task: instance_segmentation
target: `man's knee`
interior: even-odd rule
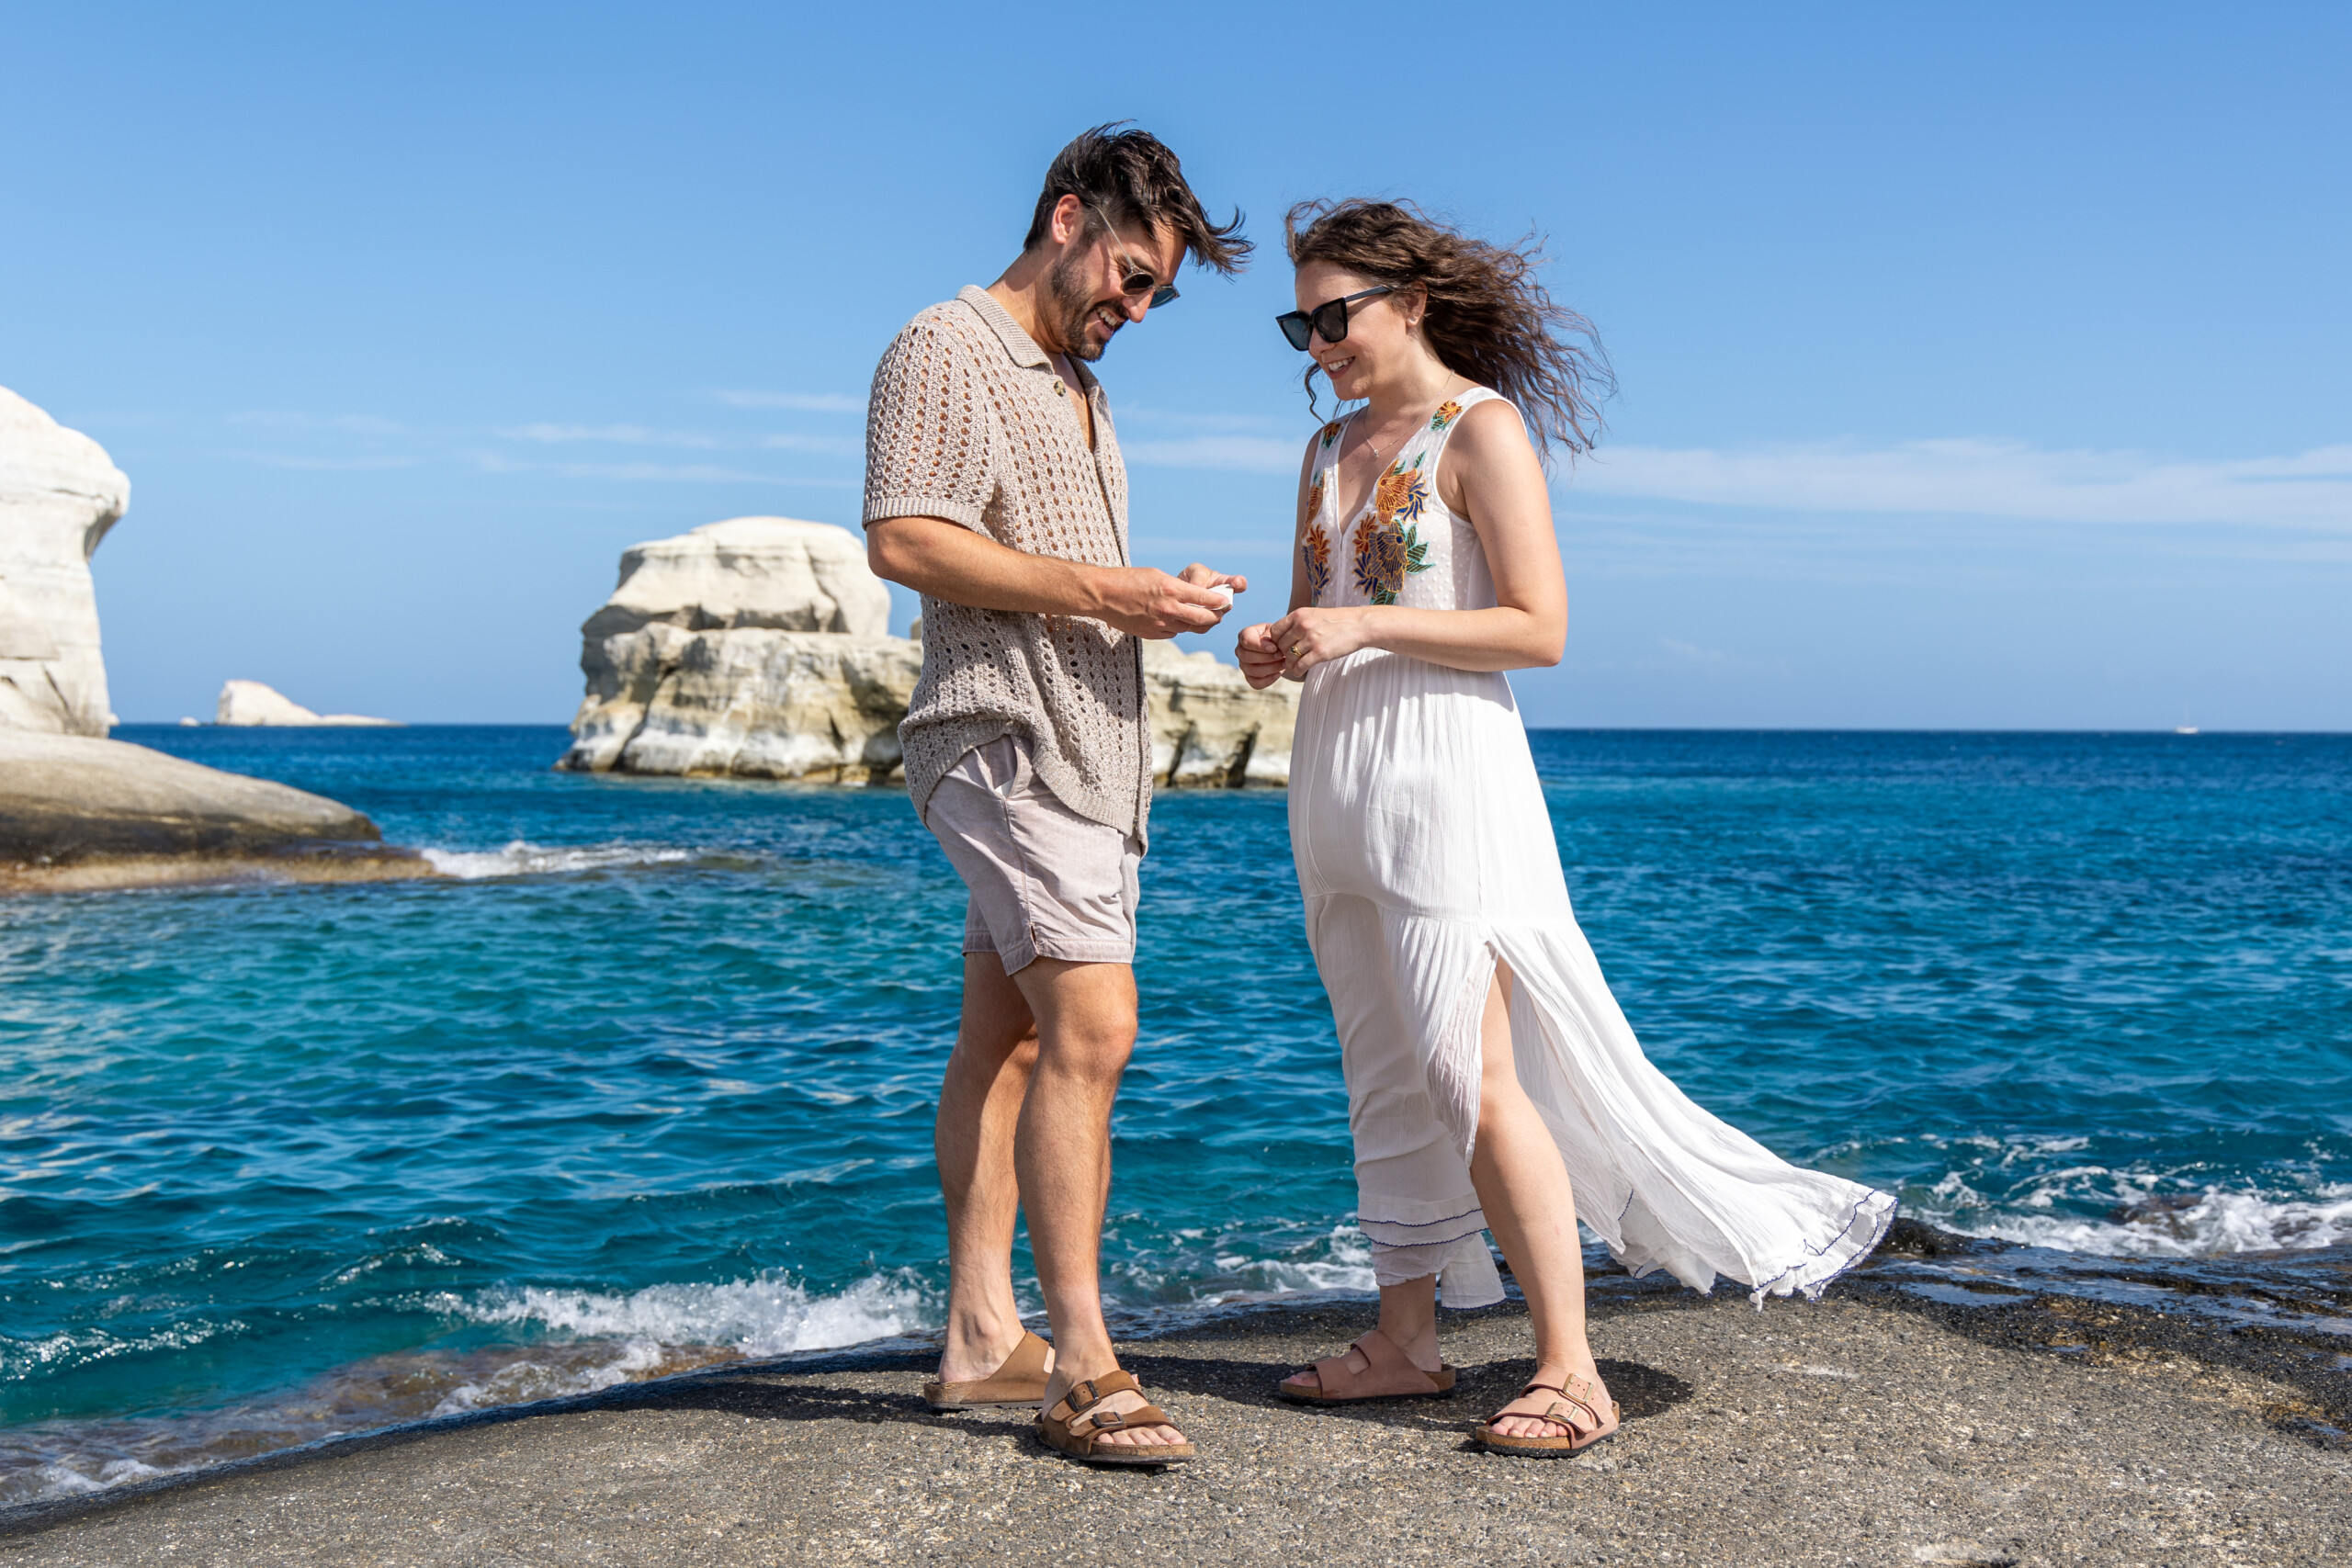
[[[1096,1023],[1090,1026],[1056,1030],[1050,1043],[1039,1043],[1037,1060],[1041,1066],[1049,1062],[1055,1071],[1067,1076],[1112,1080],[1119,1078],[1130,1060],[1136,1038],[1134,1024]]]

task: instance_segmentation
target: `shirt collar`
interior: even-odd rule
[[[987,290],[977,286],[964,286],[956,298],[974,310],[995,333],[1013,363],[1027,367],[1052,369],[1051,358]],[[1068,361],[1091,401],[1099,389],[1099,381],[1086,363],[1072,355]]]
[[[1049,367],[1049,356],[997,300],[983,288],[976,286],[966,286],[958,291],[957,299],[975,310],[994,332],[1015,364],[1032,367]]]

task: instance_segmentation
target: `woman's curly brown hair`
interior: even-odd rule
[[[1419,287],[1428,301],[1420,327],[1440,363],[1462,377],[1496,390],[1519,407],[1546,454],[1555,443],[1573,456],[1591,451],[1603,427],[1598,405],[1616,390],[1613,374],[1594,326],[1579,313],[1555,302],[1534,275],[1542,259],[1541,243],[1532,238],[1514,247],[1488,243],[1433,221],[1409,204],[1354,198],[1300,202],[1285,214],[1285,245],[1294,267],[1320,260],[1398,289]],[[1316,367],[1310,364],[1303,378],[1314,410]]]

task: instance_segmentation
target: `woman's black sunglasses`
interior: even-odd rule
[[[1349,331],[1349,303],[1395,292],[1394,287],[1381,286],[1330,300],[1309,311],[1294,310],[1278,315],[1275,320],[1285,339],[1295,350],[1306,351],[1312,335],[1318,333],[1329,344],[1344,341]]]

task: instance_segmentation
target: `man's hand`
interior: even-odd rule
[[[1272,627],[1265,623],[1245,627],[1237,639],[1236,655],[1239,667],[1252,688],[1261,690],[1269,687],[1283,675],[1286,657],[1272,637]]]
[[[1230,599],[1190,580],[1194,572],[1203,573],[1211,582],[1242,583],[1194,565],[1182,579],[1151,568],[1091,568],[1095,596],[1099,602],[1091,613],[1113,628],[1148,639],[1165,639],[1184,632],[1204,632],[1218,625],[1230,606]]]
[[[1230,607],[1230,594],[1210,591],[1224,586],[1239,592],[1247,580],[1193,564],[1180,579],[1155,569],[1106,567],[1014,551],[981,533],[936,517],[908,516],[879,520],[867,528],[868,560],[876,575],[933,597],[981,609],[1095,618],[1131,635],[1156,639],[1214,628]]]
[[[1193,563],[1179,574],[1182,581],[1193,585],[1206,588],[1226,587],[1235,595],[1246,591],[1247,579],[1239,576],[1220,573],[1200,563]]]

